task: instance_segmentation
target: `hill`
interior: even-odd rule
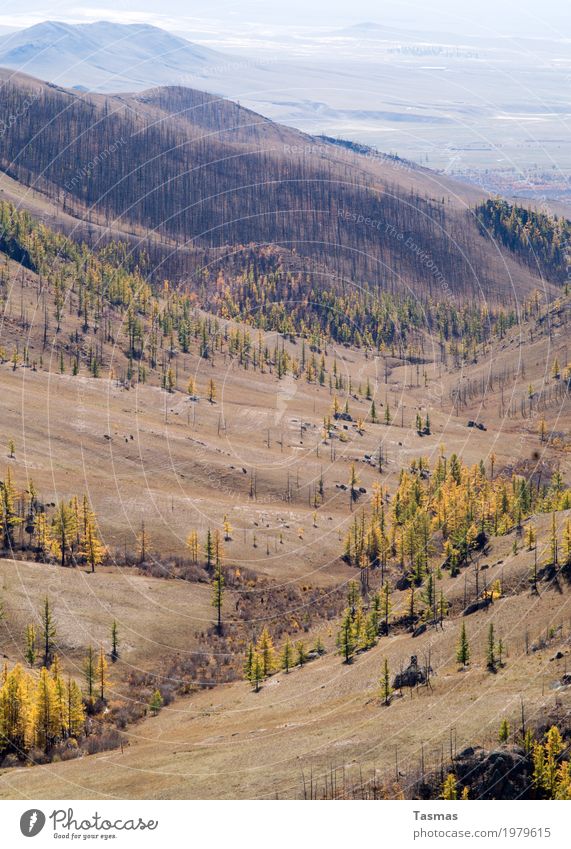
[[[207,75],[206,71],[230,64],[236,58],[195,44],[148,24],[118,24],[104,21],[73,25],[57,21],[45,21],[26,29],[0,36],[0,66],[11,68],[49,81],[78,89],[99,90],[130,90],[171,83],[192,77],[197,80]]]
[[[440,794],[440,771],[456,764],[472,796],[510,794],[511,784],[475,783],[465,747],[495,747],[501,720],[508,720],[512,745],[519,748],[522,702],[526,724],[540,741],[548,720],[568,734],[568,573],[569,463],[567,342],[571,303],[564,293],[552,304],[535,295],[522,305],[521,322],[510,324],[492,311],[489,324],[472,315],[463,334],[451,325],[445,343],[422,321],[402,338],[375,347],[338,342],[328,334],[279,333],[199,309],[193,294],[145,283],[119,244],[91,251],[4,204],[2,208],[2,320],[0,377],[5,403],[0,443],[7,447],[2,484],[3,535],[11,538],[0,565],[2,609],[1,650],[9,667],[24,659],[28,624],[35,623],[40,634],[42,601],[51,598],[61,668],[85,689],[84,661],[90,644],[110,655],[110,623],[119,622],[120,650],[103,703],[90,707],[91,733],[45,751],[3,752],[0,783],[2,796],[211,798]],[[67,568],[42,548],[28,511],[57,524],[57,508],[86,493],[108,554],[92,574],[81,547],[72,540]],[[240,678],[250,638],[258,639],[265,624],[281,654],[288,636],[307,653],[303,667],[268,675],[258,691]],[[385,580],[391,593],[388,622],[345,663],[336,645],[346,611],[346,593],[362,586],[362,602],[353,602],[363,622]],[[206,540],[214,530],[229,537],[222,542],[225,583],[222,635],[216,629]],[[413,656],[431,670],[429,683],[398,687],[385,706],[379,682],[387,659],[391,685]],[[472,655],[466,671],[454,657],[462,621],[467,627]],[[490,623],[502,656],[490,671],[486,654]],[[377,544],[379,498],[383,506],[386,542]],[[158,687],[164,703],[157,716],[150,715],[149,702]],[[367,582],[356,549],[366,539]],[[552,521],[559,541],[559,563],[553,565]],[[426,518],[431,522],[427,545],[419,543]],[[385,304],[397,314],[402,303]]]
[[[374,292],[414,292],[417,297],[444,300],[450,295],[514,305],[537,286],[551,288],[531,262],[523,263],[481,229],[469,205],[483,198],[467,188],[391,156],[362,154],[273,123],[231,102],[186,88],[159,89],[136,95],[106,96],[81,94],[5,73],[0,118],[5,126],[0,168],[8,177],[44,195],[66,215],[107,227],[113,238],[124,232],[150,246],[157,240],[186,248],[177,252],[177,261],[187,260],[178,273],[196,289],[206,277],[215,278],[229,256],[249,245],[256,251],[269,244],[280,247],[284,261],[312,276],[318,288],[340,290],[355,283]],[[163,246],[152,265],[169,268],[169,250]]]

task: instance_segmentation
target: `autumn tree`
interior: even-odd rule
[[[155,716],[158,715],[163,705],[163,699],[160,692],[157,688],[152,695],[149,704],[149,708],[154,717]]]
[[[35,703],[35,730],[36,744],[47,754],[58,736],[59,728],[58,729],[54,680],[50,677],[47,669],[43,667],[40,672]]]
[[[441,793],[441,798],[446,801],[457,800],[458,796],[457,787],[457,781],[453,773],[449,773],[446,777],[443,783]]]
[[[267,627],[264,627],[258,639],[256,647],[256,651],[259,655],[261,659],[262,669],[262,674],[264,678],[271,674],[275,668],[275,651],[272,639]]]
[[[36,634],[35,627],[31,622],[26,629],[26,647],[25,656],[30,668],[35,665],[37,655],[36,644]]]
[[[187,537],[186,544],[189,550],[191,558],[194,564],[198,563],[199,545],[199,541],[198,534],[196,530],[192,530]]]
[[[108,666],[102,646],[100,648],[95,671],[97,686],[99,693],[99,697],[103,702],[105,698],[105,691],[108,684],[108,678],[107,676]]]
[[[10,467],[8,468],[4,480],[0,484],[0,515],[4,544],[4,548],[11,549],[14,543],[14,530],[21,524],[22,520],[18,515],[16,507],[17,492],[13,483]]]
[[[381,678],[381,697],[385,705],[389,705],[391,700],[393,690],[391,686],[388,659],[384,658],[383,670]]]
[[[103,560],[105,552],[105,548],[101,542],[97,530],[95,516],[89,504],[87,497],[84,495],[83,504],[83,516],[81,542],[80,552],[90,566],[92,574],[96,568]]]

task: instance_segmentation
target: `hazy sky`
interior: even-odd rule
[[[234,26],[247,21],[269,29],[284,26],[322,27],[327,26],[344,26],[366,21],[418,30],[446,31],[460,34],[571,37],[571,17],[568,0],[480,0],[418,0],[411,2],[399,0],[279,0],[140,0],[88,0],[84,4],[65,0],[25,0],[2,0],[0,7],[0,26],[24,27],[46,19],[56,19],[74,22],[106,19],[118,22],[151,23],[173,30],[192,32],[193,28],[203,31],[213,26]]]

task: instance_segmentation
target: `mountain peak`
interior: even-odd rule
[[[0,38],[0,65],[64,86],[99,91],[140,90],[158,85],[197,84],[205,68],[223,65],[233,58],[188,41],[150,24],[120,24],[104,20],[82,24],[68,24],[52,19]]]

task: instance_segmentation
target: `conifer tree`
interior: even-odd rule
[[[355,652],[356,644],[353,618],[351,614],[351,609],[347,608],[345,612],[337,638],[337,645],[339,652],[343,657],[346,664],[350,663]]]
[[[261,683],[265,676],[263,670],[263,661],[258,651],[255,651],[253,656],[251,677],[250,679],[254,686],[255,693],[259,691]]]
[[[96,525],[95,515],[91,509],[86,496],[84,496],[83,505],[83,523],[80,552],[90,566],[92,574],[96,568],[104,559],[105,549],[98,536]]]
[[[468,641],[465,622],[463,622],[461,628],[459,641],[457,647],[456,658],[458,663],[464,668],[469,664],[470,654],[469,642]]]
[[[0,688],[0,725],[3,742],[17,752],[26,751],[33,740],[34,732],[34,709],[33,688],[30,681],[18,663],[11,671],[4,670],[2,686]]]
[[[49,675],[47,670],[44,666],[40,672],[35,703],[35,728],[36,744],[47,754],[58,736],[58,721],[54,681]]]
[[[207,530],[206,540],[204,550],[205,555],[206,559],[206,565],[208,569],[212,569],[212,564],[214,560],[215,554],[214,545],[214,541],[212,533],[210,527]]]
[[[112,645],[110,657],[111,657],[112,663],[115,663],[119,657],[119,649],[118,626],[116,620],[113,620],[111,628],[111,643]]]
[[[14,543],[14,530],[21,524],[22,520],[17,514],[16,505],[17,494],[13,482],[10,468],[8,466],[4,480],[0,485],[0,517],[4,542],[4,548],[11,549]]]
[[[488,671],[495,672],[497,667],[496,648],[495,636],[493,623],[490,623],[488,630],[486,657]]]
[[[385,634],[389,634],[389,618],[392,606],[390,598],[390,590],[388,582],[385,582],[381,591],[381,609],[380,611],[383,622],[383,629]]]
[[[458,796],[457,789],[457,782],[455,776],[451,773],[449,773],[443,783],[442,788],[441,794],[441,798],[446,801],[457,800]]]
[[[68,557],[71,553],[74,537],[77,530],[73,512],[70,506],[63,501],[57,505],[54,521],[54,531],[58,545],[61,566],[65,567]]]
[[[161,693],[157,688],[154,692],[149,702],[149,708],[151,712],[154,716],[158,715],[163,705],[163,699]]]
[[[264,678],[271,674],[275,668],[275,651],[272,639],[267,627],[264,627],[261,633],[256,646],[256,651],[261,660],[262,672],[262,677]]]
[[[390,681],[390,677],[388,660],[386,657],[384,660],[383,670],[381,680],[381,696],[385,705],[389,705],[392,697],[392,689]]]
[[[84,674],[86,685],[87,700],[92,703],[94,696],[94,690],[96,683],[96,660],[94,651],[91,645],[88,645],[86,658],[84,664]]]
[[[107,675],[108,667],[107,661],[102,647],[100,647],[95,673],[98,691],[99,691],[99,697],[103,702],[105,699],[105,691],[108,684],[108,679]]]
[[[288,674],[292,665],[293,657],[293,649],[290,638],[287,634],[285,640],[280,659],[280,664],[282,669]]]
[[[198,538],[198,534],[196,530],[194,530],[189,533],[186,543],[189,549],[191,558],[194,564],[198,563],[199,542]]]
[[[231,534],[233,529],[228,519],[227,515],[225,515],[223,521],[224,540],[229,542],[232,538]]]
[[[146,530],[144,520],[141,523],[141,529],[137,537],[138,551],[138,557],[139,563],[143,563],[146,561],[150,544],[149,536]]]
[[[222,622],[221,615],[224,587],[224,577],[220,560],[218,556],[217,557],[213,575],[212,586],[212,593],[211,604],[216,609],[217,615],[217,630],[220,635],[222,632]]]
[[[353,504],[357,497],[357,488],[359,483],[359,479],[355,468],[355,464],[353,462],[351,465],[349,483],[350,494],[350,498],[351,510]]]
[[[303,667],[307,659],[307,654],[304,642],[299,640],[296,644],[296,654],[297,662],[300,667]]]
[[[555,566],[559,565],[558,564],[558,544],[556,520],[555,516],[555,512],[552,513],[552,518],[550,534],[549,548],[550,552],[549,556],[550,558],[549,563]]]
[[[34,518],[34,531],[38,553],[44,561],[53,555],[59,558],[60,554],[57,544],[53,537],[51,528],[46,517],[45,513],[38,513]]]
[[[255,648],[253,642],[249,643],[243,668],[243,672],[245,680],[252,681]]]
[[[503,718],[499,729],[498,738],[500,743],[507,743],[509,739],[510,735],[510,729],[508,721],[506,718]]]
[[[30,668],[35,665],[37,655],[36,646],[36,634],[35,627],[31,622],[26,629],[26,647],[25,656]]]
[[[51,663],[55,647],[56,627],[54,622],[50,604],[47,595],[44,600],[41,618],[43,654],[43,665],[48,669]]]
[[[67,725],[69,736],[73,738],[77,738],[83,733],[85,722],[85,712],[81,690],[76,682],[68,677],[67,686]]]

